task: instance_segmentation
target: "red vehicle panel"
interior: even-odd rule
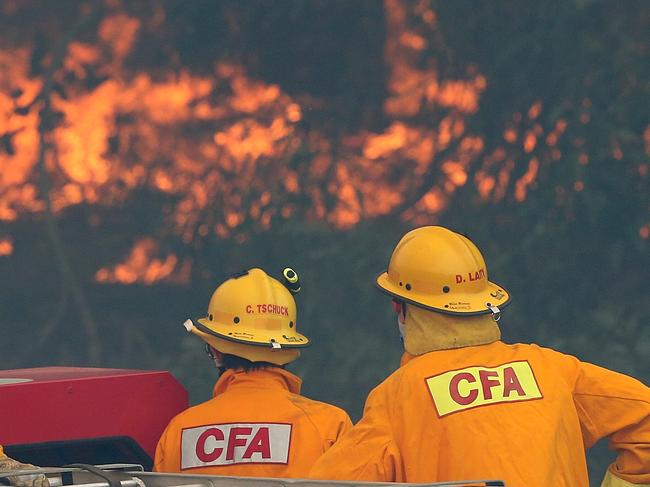
[[[9,445],[123,436],[132,437],[152,458],[159,437],[171,418],[188,406],[187,392],[169,372],[90,368],[55,367],[0,371],[0,444]]]

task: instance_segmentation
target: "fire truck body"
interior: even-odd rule
[[[52,487],[349,487],[353,486],[378,487],[387,485],[433,487],[477,487],[504,486],[503,481],[485,480],[419,484],[392,484],[382,483],[315,481],[295,479],[236,477],[142,472],[151,468],[157,442],[165,427],[175,415],[188,407],[188,393],[169,372],[67,367],[48,367],[0,371],[0,442],[8,455],[21,461],[47,467],[21,472],[26,474],[41,473],[47,475]],[[0,485],[6,484],[7,478],[20,472],[0,472]],[[60,468],[71,464],[89,464],[79,468]],[[97,464],[118,464],[96,468]]]
[[[189,406],[187,392],[169,372],[67,367],[48,367],[0,371],[0,444],[4,445],[6,453],[22,461],[39,465],[61,465],[71,463],[140,463],[149,469],[159,437],[171,418]]]

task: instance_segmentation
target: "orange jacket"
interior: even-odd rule
[[[349,417],[343,410],[331,405],[311,400],[300,395],[301,379],[281,368],[269,368],[247,372],[228,370],[218,380],[211,400],[190,408],[173,418],[160,439],[156,450],[154,470],[161,472],[186,472],[235,476],[291,477],[305,477],[316,459],[324,453],[341,435],[352,427]]]
[[[573,357],[533,345],[508,345],[498,341],[491,344],[430,352],[411,359],[373,390],[368,398],[362,420],[315,464],[310,476],[314,478],[374,481],[425,482],[486,478],[503,479],[509,487],[589,487],[585,451],[601,438],[609,437],[610,447],[619,453],[609,470],[618,477],[636,484],[650,482],[650,390],[635,379],[580,361]]]

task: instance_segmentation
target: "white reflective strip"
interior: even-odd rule
[[[33,380],[34,379],[26,378],[0,378],[0,385],[18,384],[21,383],[32,382]]]
[[[289,455],[292,425],[275,423],[236,423],[232,424],[216,424],[190,428],[182,430],[181,447],[181,470],[199,467],[228,465],[250,463],[266,463],[287,464]]]

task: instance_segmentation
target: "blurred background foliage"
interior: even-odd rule
[[[648,41],[650,6],[642,0],[618,4],[598,0],[492,2],[408,0],[211,1],[149,0],[104,2],[5,0],[0,5],[0,244],[0,369],[61,365],[170,369],[189,390],[193,404],[209,398],[216,375],[198,342],[180,327],[185,318],[204,314],[212,290],[232,272],[257,265],[277,275],[285,264],[296,267],[303,279],[303,291],[298,297],[300,327],[315,342],[291,368],[303,377],[305,395],[344,407],[358,420],[367,392],[397,367],[401,350],[388,299],[375,290],[372,280],[386,268],[392,249],[403,233],[417,225],[442,224],[469,235],[485,253],[491,279],[506,286],[515,298],[500,322],[505,341],[539,343],[650,382],[650,189],[649,185],[650,127]],[[599,480],[610,456],[602,447],[591,457],[592,481]]]

